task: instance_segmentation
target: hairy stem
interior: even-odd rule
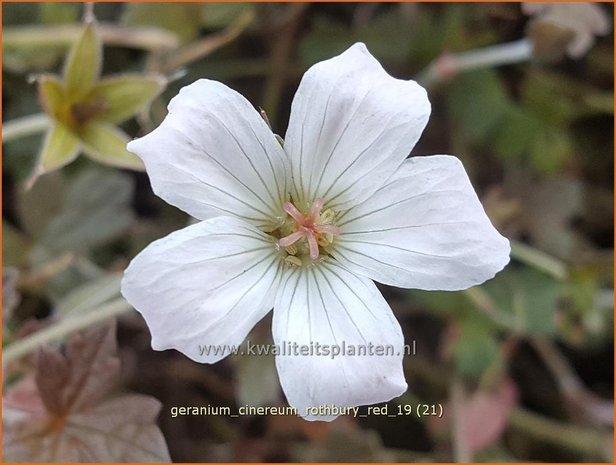
[[[423,71],[419,75],[417,80],[421,84],[425,86],[433,85],[441,81],[452,77],[460,72],[478,69],[488,68],[527,61],[532,58],[533,46],[529,39],[525,38],[517,41],[485,47],[455,54],[444,54],[435,60]]]
[[[511,256],[516,259],[530,266],[546,273],[559,280],[565,280],[568,274],[567,265],[562,261],[528,245],[515,241],[511,241]]]

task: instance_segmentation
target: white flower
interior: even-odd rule
[[[276,356],[280,381],[289,403],[308,419],[330,420],[336,417],[307,414],[305,408],[329,405],[348,407],[387,401],[402,394],[407,388],[402,369],[403,335],[394,315],[372,280],[405,288],[456,290],[473,286],[493,277],[509,261],[509,243],[492,227],[458,159],[444,155],[406,159],[428,121],[430,106],[425,91],[415,82],[395,79],[388,75],[362,44],[356,44],[341,55],[313,66],[304,76],[295,97],[283,148],[247,99],[220,83],[202,79],[182,89],[169,105],[169,114],[157,129],[127,146],[144,160],[155,193],[201,221],[151,244],[133,260],[126,272],[121,290],[126,298],[144,317],[152,333],[152,347],[157,350],[175,348],[197,362],[214,363],[227,354],[203,354],[199,346],[240,345],[254,325],[273,308],[273,337],[276,344],[380,345],[396,347],[398,354],[328,357],[317,355]]]

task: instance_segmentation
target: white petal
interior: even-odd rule
[[[272,308],[275,293],[280,276],[279,262],[274,244],[271,238],[247,223],[233,217],[218,217],[189,226],[151,244],[130,263],[122,282],[122,294],[144,317],[152,334],[152,347],[156,350],[175,348],[197,362],[213,363],[229,355],[230,348],[223,345],[238,346],[253,326]],[[211,349],[209,354],[203,349],[206,345]],[[222,346],[219,352],[214,349],[216,345]]]
[[[388,75],[374,57],[370,55],[364,44],[357,43],[340,55],[311,67],[304,76],[293,101],[289,125],[285,139],[285,150],[291,158],[294,181],[294,198],[301,203],[309,203],[320,197],[324,198],[330,207],[343,208],[353,202],[361,202],[381,187],[408,155],[426,125],[430,111],[430,105],[424,89],[415,82],[395,79]]]
[[[333,420],[336,415],[311,414],[306,408],[333,405],[340,408],[371,404],[387,401],[402,394],[407,388],[402,369],[404,342],[400,327],[387,303],[371,280],[354,275],[332,262],[324,262],[312,268],[287,270],[283,276],[274,307],[273,330],[274,341],[282,349],[296,343],[298,352],[303,347],[314,347],[312,355],[296,355],[290,350],[277,356],[276,362],[281,384],[290,405],[298,409],[298,413],[310,420]],[[316,354],[316,343],[330,348],[346,346],[345,354],[336,357]],[[369,344],[373,344],[373,354],[357,355],[358,350],[368,351]],[[387,355],[374,353],[376,345],[388,351]],[[356,350],[356,355],[350,355],[351,346]]]
[[[240,217],[256,225],[270,224],[273,217],[280,214],[287,190],[287,171],[284,153],[272,132],[251,104],[239,94],[220,83],[202,79],[182,89],[169,105],[169,113],[161,125],[151,133],[128,144],[128,149],[143,159],[155,193],[170,203],[184,210],[198,219],[204,219],[223,214]]]
[[[368,201],[344,213],[339,220],[341,234],[337,240],[333,255],[343,266],[383,283],[399,287],[432,290],[460,290],[479,284],[491,278],[508,263],[510,248],[508,240],[501,236],[490,222],[476,194],[460,161],[452,156],[438,155],[426,157],[414,157],[407,160],[396,175]]]

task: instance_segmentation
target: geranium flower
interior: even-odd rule
[[[303,77],[293,102],[284,148],[248,101],[221,83],[202,79],[182,89],[169,105],[169,114],[157,129],[127,146],[143,159],[155,193],[201,221],[151,244],[134,259],[126,271],[121,290],[126,298],[144,316],[152,334],[152,347],[157,350],[175,348],[197,362],[215,363],[229,353],[199,350],[205,346],[238,346],[254,325],[273,308],[273,340],[278,345],[378,346],[395,348],[395,354],[322,356],[315,352],[275,357],[281,385],[290,404],[308,419],[333,419],[334,415],[318,416],[305,409],[327,405],[348,407],[388,401],[407,390],[402,368],[404,336],[392,312],[372,280],[404,288],[458,290],[484,282],[505,266],[509,259],[509,244],[489,222],[460,161],[448,155],[406,158],[426,125],[431,108],[424,89],[414,82],[395,79],[388,75],[362,44],[355,44],[339,56],[312,66]]]

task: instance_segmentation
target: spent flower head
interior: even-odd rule
[[[47,74],[37,77],[39,98],[45,112],[50,116],[52,124],[46,135],[33,178],[41,174],[61,168],[71,162],[82,152],[96,161],[117,167],[139,170],[144,169],[141,160],[125,149],[129,138],[117,125],[136,114],[165,88],[166,80],[163,76],[150,74],[122,74],[101,78],[102,54],[102,45],[95,22],[89,21],[84,24],[82,32],[71,48],[65,62],[62,77]]]
[[[332,404],[341,408],[387,401],[402,394],[407,388],[402,368],[404,337],[395,316],[372,280],[404,288],[456,290],[479,284],[494,276],[509,260],[509,243],[491,225],[459,160],[447,155],[406,158],[426,125],[431,108],[424,89],[413,81],[398,80],[388,75],[363,44],[356,44],[340,55],[313,66],[306,72],[293,101],[288,129],[282,146],[246,98],[220,83],[202,79],[182,89],[170,103],[167,118],[151,133],[130,143],[127,148],[143,159],[155,193],[202,221],[152,243],[133,260],[123,276],[122,293],[143,315],[152,333],[152,347],[157,350],[175,348],[197,362],[215,363],[231,351],[199,350],[204,346],[238,346],[254,325],[273,308],[273,339],[278,346],[288,345],[341,347],[379,345],[393,348],[394,352],[353,355],[349,352],[330,358],[314,352],[277,354],[276,361],[280,382],[288,400],[307,419],[331,420],[333,415],[320,416],[306,409]]]
[[[608,17],[603,9],[602,5],[589,2],[553,3],[531,2],[523,2],[522,7],[522,12],[533,17],[528,26],[528,34],[533,42],[535,57],[546,59],[560,59],[565,53],[572,58],[578,59],[582,57],[588,52],[595,42],[595,36],[604,36],[609,32],[610,28]]]

